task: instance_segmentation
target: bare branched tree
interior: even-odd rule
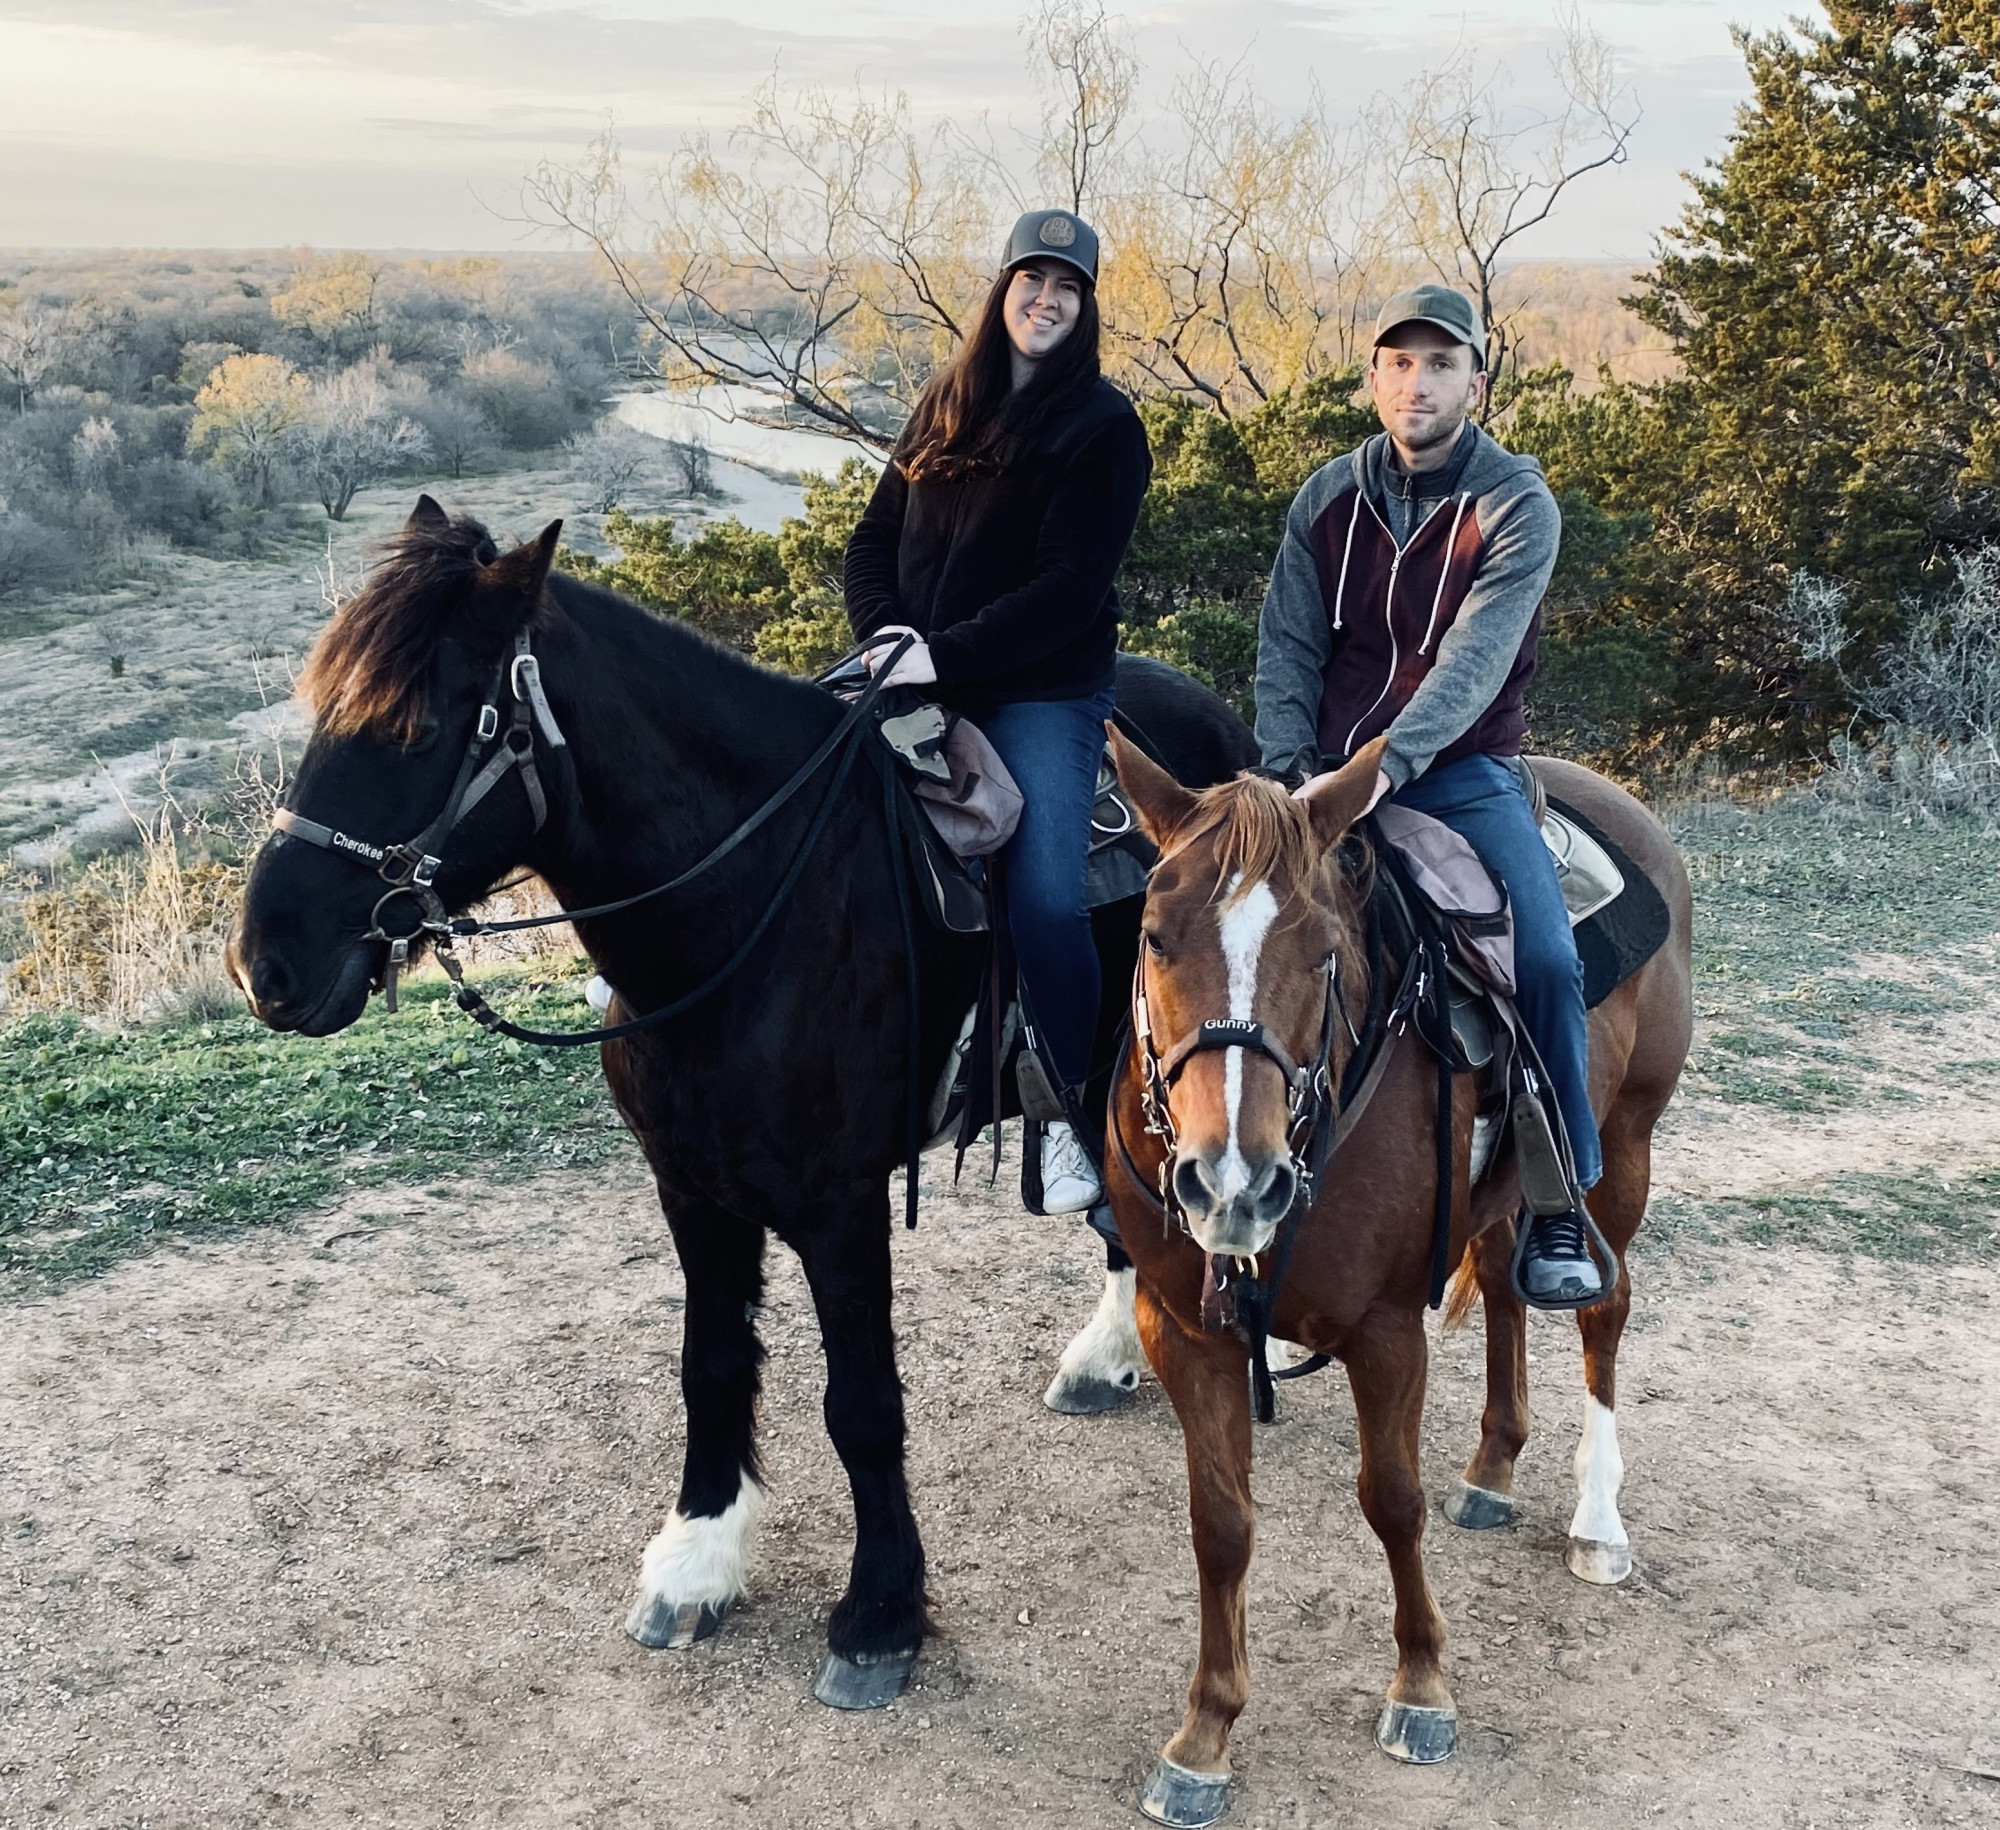
[[[1175,86],[1162,142],[1134,154],[1134,180],[1108,213],[1116,251],[1115,348],[1143,386],[1195,396],[1225,415],[1353,356],[1365,281],[1380,261],[1382,236],[1361,141],[1335,128],[1318,94],[1295,118],[1278,116],[1261,103],[1239,69],[1195,69]]]
[[[702,404],[725,415],[748,405],[779,406],[803,426],[885,449],[924,378],[958,338],[965,312],[985,282],[967,252],[992,240],[987,201],[967,143],[950,128],[917,129],[904,96],[839,98],[821,88],[788,89],[774,77],[757,95],[750,121],[720,151],[706,135],[696,135],[649,185],[651,218],[643,254],[628,245],[634,214],[615,142],[607,132],[576,168],[544,163],[528,183],[530,215],[583,237],[604,258],[652,338],[646,369],[669,384],[700,389]]]
[[[1021,26],[1043,97],[1041,142],[1034,165],[1044,199],[1084,215],[1093,208],[1114,162],[1137,89],[1140,68],[1125,28],[1111,19],[1101,0],[1038,0]]]
[[[1471,292],[1486,330],[1489,371],[1498,382],[1515,348],[1510,316],[1495,299],[1496,270],[1513,242],[1548,219],[1567,189],[1586,174],[1623,162],[1640,115],[1635,97],[1618,80],[1607,44],[1572,11],[1561,17],[1562,41],[1549,60],[1563,103],[1554,113],[1510,106],[1505,68],[1486,65],[1468,45],[1376,111],[1378,135],[1398,149],[1393,189],[1412,245],[1435,269]]]

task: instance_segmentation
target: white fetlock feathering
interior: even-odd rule
[[[735,1600],[746,1590],[751,1528],[763,1502],[760,1487],[745,1473],[737,1499],[720,1516],[688,1517],[675,1510],[644,1552],[640,1580],[641,1595],[673,1607],[696,1603],[722,1604]]]
[[[1107,1271],[1099,1303],[1089,1323],[1072,1339],[1061,1357],[1056,1384],[1079,1380],[1103,1382],[1129,1389],[1136,1385],[1144,1363],[1134,1312],[1136,1272],[1130,1268],[1120,1271]]]

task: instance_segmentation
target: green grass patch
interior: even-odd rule
[[[389,1017],[376,1005],[350,1029],[323,1040],[273,1034],[244,1013],[204,1023],[106,1032],[69,1018],[27,1017],[0,1029],[0,1295],[36,1294],[87,1276],[166,1237],[208,1236],[280,1220],[358,1187],[516,1164],[534,1169],[594,1161],[622,1145],[625,1134],[605,1089],[595,1049],[543,1050],[488,1036],[452,1007],[441,978],[406,984],[401,1012]],[[582,978],[510,969],[481,975],[482,987],[510,1015],[540,1027],[585,1028],[594,1018],[580,997]]]
[[[1711,1244],[1750,1244],[1776,1250],[1808,1249],[1889,1261],[1952,1264],[2000,1261],[2000,1168],[1984,1167],[1953,1176],[1858,1174],[1839,1176],[1812,1188],[1765,1195],[1700,1199],[1674,1195],[1659,1196],[1649,1205],[1647,1233]]]

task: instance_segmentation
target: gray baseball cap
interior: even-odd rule
[[[1485,336],[1472,301],[1457,290],[1436,284],[1426,284],[1398,292],[1388,300],[1377,317],[1374,346],[1378,348],[1394,329],[1409,322],[1423,322],[1436,327],[1473,349],[1476,362],[1483,366],[1485,355]]]
[[[1033,211],[1020,217],[1010,232],[1001,271],[1008,271],[1030,260],[1051,259],[1063,261],[1079,269],[1094,285],[1097,275],[1099,240],[1093,229],[1074,214],[1063,210]]]

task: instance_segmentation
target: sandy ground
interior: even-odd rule
[[[1112,1418],[1057,1419],[1038,1403],[1056,1352],[1095,1296],[1097,1257],[1070,1228],[1034,1222],[982,1188],[932,1192],[923,1229],[897,1238],[900,1347],[912,1405],[911,1473],[942,1627],[907,1698],[879,1716],[837,1716],[805,1691],[850,1545],[845,1493],[818,1421],[820,1357],[796,1264],[773,1254],[764,1435],[772,1492],[753,1597],[716,1640],[686,1653],[643,1653],[618,1629],[641,1548],[673,1491],[679,1443],[677,1273],[636,1158],[586,1176],[370,1193],[308,1223],[131,1263],[97,1283],[8,1313],[0,1356],[0,1824],[622,1826],[1135,1824],[1134,1791],[1177,1718],[1195,1633],[1178,1430],[1156,1385]],[[1561,1567],[1581,1380],[1571,1327],[1539,1317],[1531,1337],[1539,1435],[1522,1461],[1522,1522],[1476,1537],[1434,1519],[1427,1543],[1463,1723],[1460,1755],[1440,1769],[1401,1769],[1374,1751],[1369,1729],[1392,1664],[1386,1568],[1355,1507],[1352,1409],[1337,1373],[1285,1389],[1281,1424],[1258,1436],[1259,1547],[1250,1600],[1255,1693],[1237,1734],[1234,1826],[1842,1826],[2000,1823],[2000,1589],[1993,1552],[2000,1272],[1657,1246],[1642,1253],[1620,1405],[1636,1576],[1618,1591],[1584,1587]],[[1426,1443],[1426,1482],[1439,1496],[1475,1439],[1478,1326],[1439,1342]],[[1694,1192],[1734,1187],[1742,1140],[1689,1114],[1662,1155],[1667,1179]]]

